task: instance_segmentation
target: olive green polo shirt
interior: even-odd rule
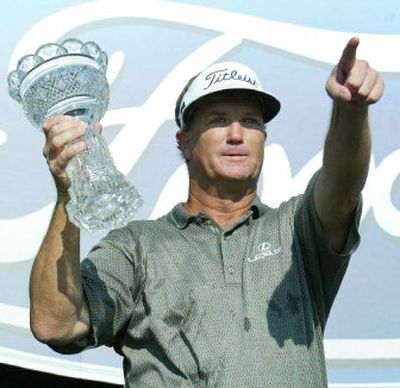
[[[362,204],[357,207],[346,245],[342,253],[336,254],[330,248],[315,211],[313,196],[314,176],[304,194],[290,199],[275,209],[265,206],[257,198],[244,217],[224,231],[205,214],[189,215],[180,203],[167,215],[157,220],[136,221],[121,229],[113,231],[94,248],[81,266],[84,289],[89,305],[92,327],[91,337],[72,345],[55,349],[62,352],[79,351],[86,347],[104,345],[113,346],[124,358],[124,371],[127,387],[327,387],[323,342],[323,332],[330,309],[346,269],[349,257],[359,243],[358,227]]]

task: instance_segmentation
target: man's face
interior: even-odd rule
[[[220,93],[205,98],[196,109],[192,118],[188,145],[186,154],[189,159],[191,174],[191,178],[207,184],[230,181],[247,182],[253,184],[257,182],[263,160],[265,138],[266,138],[260,104],[256,99],[247,92],[232,92],[228,94]]]

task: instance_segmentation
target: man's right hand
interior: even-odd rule
[[[86,148],[85,144],[82,137],[87,127],[86,123],[74,119],[70,116],[57,116],[49,119],[44,123],[43,127],[46,138],[43,153],[49,167],[50,171],[54,178],[57,190],[59,196],[68,196],[68,189],[71,184],[66,172],[66,166],[71,159]]]
[[[66,167],[69,161],[76,155],[85,150],[86,146],[84,142],[83,137],[87,128],[87,123],[77,120],[70,116],[58,116],[48,119],[43,125],[46,141],[43,149],[43,153],[56,184],[57,192],[59,197],[68,197],[68,189],[71,184],[66,172]],[[95,123],[95,129],[101,132],[102,128],[101,124]]]

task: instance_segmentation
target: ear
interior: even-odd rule
[[[188,133],[181,130],[180,130],[176,132],[176,139],[177,145],[185,159],[185,160],[189,160],[190,158],[189,135],[188,137]]]

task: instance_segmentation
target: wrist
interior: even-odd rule
[[[67,204],[70,200],[71,199],[68,193],[69,192],[65,190],[61,190],[57,189],[57,201],[58,203],[62,203]]]
[[[368,105],[358,102],[353,102],[335,101],[333,107],[332,116],[333,122],[340,123],[345,126],[351,126],[352,128],[368,126]]]
[[[366,101],[352,101],[334,100],[334,108],[340,112],[345,114],[348,113],[352,115],[357,114],[364,115],[368,113],[368,109],[369,105],[364,102]]]

